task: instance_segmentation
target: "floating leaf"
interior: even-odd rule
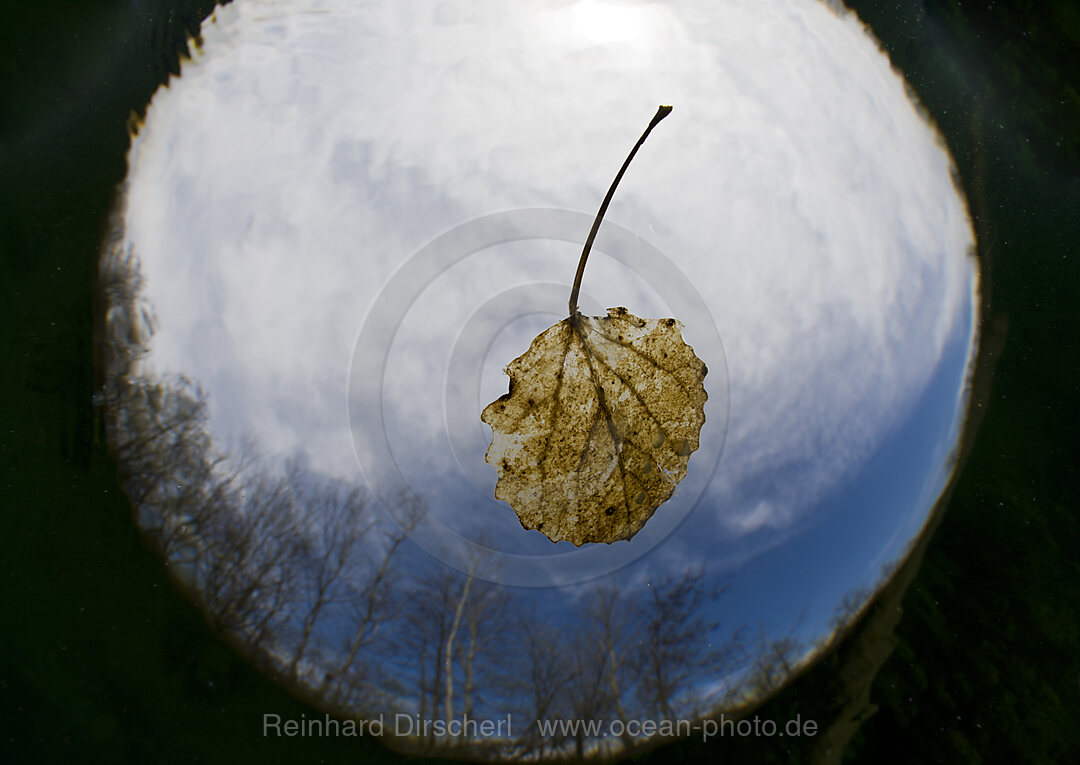
[[[539,530],[553,541],[567,540],[576,545],[628,539],[640,530],[686,474],[690,455],[698,448],[707,396],[703,384],[707,369],[681,337],[681,324],[673,319],[640,319],[623,308],[614,308],[604,317],[573,316],[552,326],[536,338],[527,352],[509,364],[510,392],[486,407],[481,418],[492,427],[494,437],[485,459],[500,470],[495,496],[510,503],[525,528]]]
[[[524,528],[539,530],[553,541],[567,540],[576,545],[629,539],[640,530],[686,474],[690,455],[698,448],[707,397],[703,382],[708,368],[682,339],[681,324],[674,319],[640,319],[623,308],[609,309],[607,317],[584,317],[577,311],[577,300],[587,257],[609,203],[632,158],[655,125],[672,111],[670,106],[661,106],[625,161],[601,205],[580,258],[570,299],[568,318],[541,333],[526,352],[509,364],[510,391],[485,408],[480,418],[492,427],[493,439],[485,460],[500,471],[494,496],[511,504]]]

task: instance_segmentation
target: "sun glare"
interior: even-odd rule
[[[642,37],[647,30],[646,15],[645,9],[628,7],[614,3],[586,0],[571,8],[572,28],[573,32],[597,44],[631,41]]]

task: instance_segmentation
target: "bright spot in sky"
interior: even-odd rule
[[[584,0],[572,6],[570,13],[573,32],[591,42],[598,44],[636,40],[645,36],[648,31],[648,8],[641,8],[623,4],[593,0]]]

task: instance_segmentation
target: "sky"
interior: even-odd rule
[[[156,328],[145,370],[197,379],[209,394],[212,433],[225,446],[252,436],[269,465],[299,453],[326,476],[367,483],[383,497],[404,486],[425,499],[432,512],[414,538],[428,553],[459,569],[478,544],[496,552],[499,582],[551,608],[572,595],[572,585],[601,575],[654,578],[702,562],[715,577],[731,577],[724,621],[761,623],[780,635],[798,622],[809,636],[820,635],[845,591],[869,585],[917,534],[949,473],[947,461],[961,428],[976,323],[973,236],[965,205],[950,177],[951,160],[880,49],[854,16],[838,16],[816,0],[726,0],[722,2],[357,2],[342,0],[235,0],[203,27],[203,46],[153,101],[129,155],[124,237],[140,260]],[[631,542],[577,549],[522,530],[509,506],[494,500],[495,473],[482,459],[491,434],[478,415],[508,384],[502,370],[544,328],[563,318],[577,258],[597,206],[631,145],[661,103],[675,106],[637,155],[614,198],[585,274],[580,304],[587,314],[622,305],[638,316],[679,318],[687,341],[709,367],[702,445],[675,495]]]

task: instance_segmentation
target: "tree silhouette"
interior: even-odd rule
[[[334,694],[329,691],[355,668],[362,650],[370,647],[381,628],[393,622],[401,608],[392,592],[399,576],[395,567],[401,546],[416,521],[423,512],[423,507],[416,500],[404,499],[401,515],[406,525],[386,524],[381,532],[379,542],[363,556],[353,560],[341,597],[344,609],[343,623],[348,626],[348,635],[340,658],[333,659],[324,673],[319,689],[320,693],[335,700],[340,698],[346,688],[340,686]],[[363,526],[364,535],[368,535],[373,527]]]
[[[298,680],[299,670],[317,624],[329,608],[341,602],[346,596],[345,589],[363,551],[362,544],[375,523],[367,509],[368,498],[361,488],[348,486],[338,481],[311,482],[301,483],[302,477],[294,473],[290,482],[298,488],[299,498],[311,520],[312,532],[299,541],[297,552],[302,564],[295,567],[300,591],[298,595],[304,609],[298,642],[287,671],[294,682]]]
[[[719,621],[706,619],[702,611],[723,593],[724,587],[706,582],[702,568],[698,567],[651,585],[641,606],[640,641],[634,659],[634,668],[637,674],[639,700],[649,713],[661,719],[673,720],[706,712],[690,701],[683,703],[682,696],[694,678],[707,673],[724,675],[736,656],[737,640],[718,641],[714,636]]]
[[[465,572],[409,556],[403,546],[408,532],[426,510],[417,498],[400,497],[391,509],[403,526],[376,511],[376,502],[361,487],[317,473],[301,457],[283,463],[260,456],[254,442],[224,456],[209,433],[209,404],[203,391],[185,378],[142,375],[139,363],[152,321],[136,307],[138,291],[116,281],[114,292],[128,302],[112,323],[117,349],[106,380],[111,441],[142,528],[185,588],[200,602],[211,625],[302,693],[342,712],[379,714],[390,710],[417,711],[426,719],[478,718],[487,712],[513,709],[530,722],[513,743],[442,739],[412,740],[401,745],[421,751],[450,747],[459,755],[488,756],[513,752],[524,758],[608,752],[638,744],[626,723],[642,716],[671,720],[703,714],[699,677],[732,675],[738,636],[720,640],[714,605],[724,588],[710,584],[698,567],[644,585],[605,580],[583,587],[573,615],[521,614],[510,591],[489,582],[491,559],[480,554],[466,562]],[[762,640],[746,661],[747,689],[762,693],[782,683],[793,667],[800,647],[794,642]],[[535,721],[561,719],[622,721],[620,741],[592,740],[586,730],[544,738]]]
[[[759,630],[749,650],[748,661],[748,672],[743,684],[743,690],[750,698],[759,699],[772,694],[791,678],[806,652],[806,644],[795,635],[801,621],[801,617],[784,636],[777,638],[770,638],[763,625],[759,625]]]
[[[529,722],[517,740],[518,752],[542,759],[549,754],[556,754],[566,741],[560,739],[550,740],[540,735],[539,721],[565,719],[571,716],[570,689],[573,681],[576,664],[566,649],[564,634],[559,628],[534,616],[521,622],[516,642],[518,649],[516,665],[509,676],[510,696],[520,699],[521,716]]]
[[[465,574],[441,565],[417,576],[402,619],[403,643],[410,648],[409,655],[415,658],[413,669],[417,685],[417,703],[421,716],[430,719],[452,720],[457,716],[476,717],[478,698],[491,699],[500,686],[497,677],[505,672],[508,658],[504,645],[513,623],[511,603],[505,589],[480,577],[490,573],[488,559],[481,553],[470,558]],[[455,743],[460,746],[465,743],[463,738]]]

